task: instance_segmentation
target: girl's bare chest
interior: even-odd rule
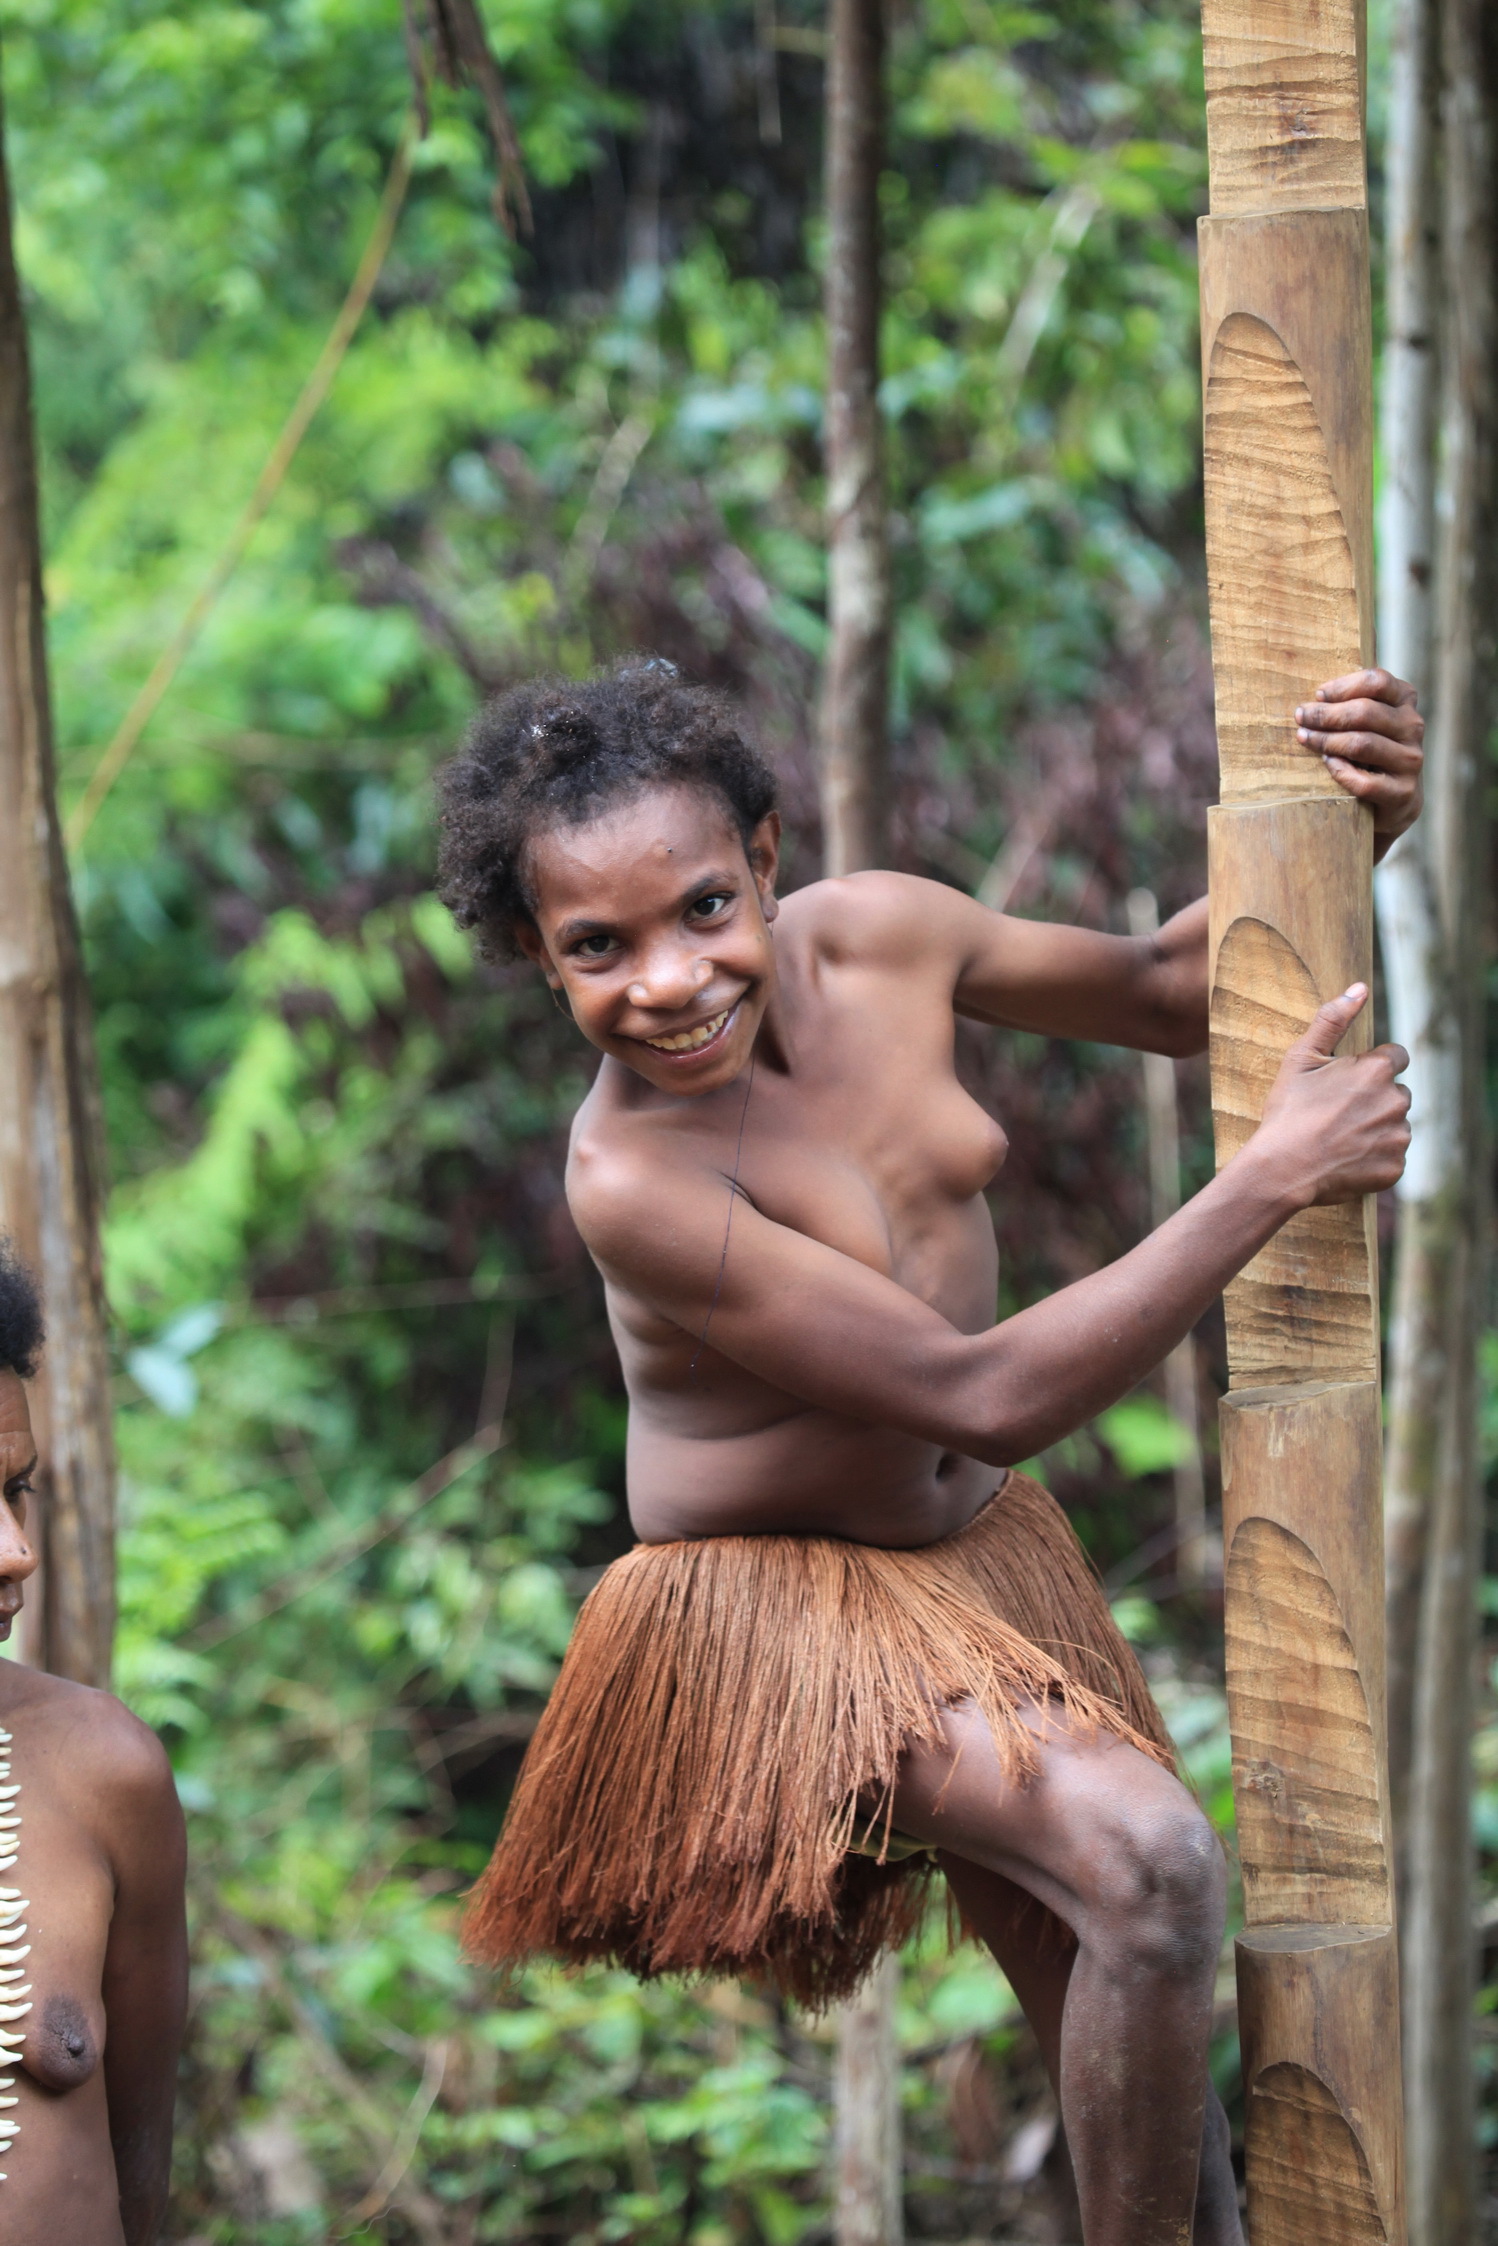
[[[104,2040],[102,1977],[113,1904],[112,1880],[92,1837],[53,1792],[41,1770],[11,1798],[20,1823],[11,1836],[20,1844],[2,1880],[8,1892],[0,1901],[0,2011],[6,2018],[9,2065],[52,2091],[73,2089],[90,2077],[99,2062]],[[25,1777],[27,1759],[12,1749],[12,1783]]]
[[[870,1080],[775,1082],[761,1105],[758,1086],[749,1104],[740,1169],[743,1186],[766,1216],[885,1272],[929,1300],[944,1292],[951,1280],[966,1276],[975,1252],[992,1251],[992,1230],[981,1197],[1002,1163],[1008,1143],[999,1125],[968,1096],[949,1071],[929,1070],[913,1081],[896,1068]]]

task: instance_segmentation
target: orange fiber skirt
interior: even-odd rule
[[[1118,1632],[1096,1577],[1057,1503],[1033,1480],[1015,1472],[967,1527],[928,1547],[893,1550],[822,1537],[732,1536],[638,1546],[608,1569],[582,1607],[562,1670],[525,1759],[505,1827],[467,1910],[464,1945],[477,1961],[508,1968],[535,1957],[618,1963],[637,1973],[759,1977],[814,2008],[851,1994],[883,1951],[903,1941],[920,1918],[930,1857],[884,1862],[854,1849],[887,1831],[889,1797],[903,1745],[935,1736],[942,1709],[969,1698],[984,1711],[1004,1766],[1021,1783],[1036,1767],[1036,1740],[1016,1704],[1052,1703],[1083,1727],[1110,1732],[1168,1764],[1172,1748],[1136,1658]]]

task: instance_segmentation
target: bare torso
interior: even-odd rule
[[[1363,985],[1327,1002],[1283,1069],[1251,1143],[1173,1218],[1113,1263],[998,1321],[996,1246],[984,1195],[1006,1152],[1002,1130],[961,1088],[954,1071],[955,1019],[1184,1055],[1207,1042],[1207,909],[1190,905],[1149,941],[1007,918],[943,885],[883,871],[815,883],[776,906],[774,816],[744,840],[711,793],[675,785],[637,793],[589,823],[546,830],[529,845],[538,905],[529,948],[604,1061],[574,1128],[567,1180],[570,1205],[603,1277],[630,1400],[628,1495],[634,1527],[645,1540],[766,1532],[833,1535],[889,1547],[927,1544],[966,1523],[1009,1469],[1088,1421],[1143,1379],[1295,1210],[1351,1198],[1398,1175],[1409,1130],[1396,1050],[1330,1063],[1367,997]]]
[[[115,2133],[121,2132],[121,2083],[107,2080],[108,2026],[118,2030],[118,2048],[109,2055],[125,2069],[127,2101],[138,2079],[162,2068],[169,2083],[175,2071],[176,2038],[139,2048],[136,2015],[156,2011],[182,1975],[180,1912],[159,1909],[122,1921],[118,1907],[129,1856],[144,1852],[170,1868],[180,1854],[180,1824],[157,1743],[110,1697],[0,1660],[0,1726],[10,1733],[11,1809],[20,1816],[18,1861],[0,1877],[27,1905],[0,1940],[25,1980],[6,1985],[5,2005],[24,1988],[29,2009],[10,2025],[24,2034],[5,2117],[19,2126],[0,2159],[0,2235],[10,2246],[124,2246],[127,2238],[110,2112],[111,2087],[116,2100]]]
[[[13,1736],[8,1752],[21,1822],[19,1864],[3,1877],[27,1899],[22,1940],[30,2010],[16,2025],[25,2032],[11,2118],[20,2128],[2,2163],[8,2180],[0,2188],[0,2225],[10,2246],[52,2246],[60,2235],[94,2246],[112,2246],[123,2238],[104,2080],[103,1971],[113,1904],[113,1873],[86,1806],[94,1751],[85,1720],[96,1697],[8,1667],[0,1702],[0,1722]]]
[[[608,1059],[577,1119],[574,1148],[602,1148],[617,1136],[648,1143],[661,1188],[660,1223],[671,1223],[671,1173],[684,1163],[720,1172],[725,1229],[741,1121],[740,1190],[767,1217],[885,1275],[967,1334],[983,1331],[996,1317],[997,1251],[984,1193],[1006,1154],[1004,1132],[956,1081],[951,983],[928,956],[903,973],[840,954],[821,940],[801,895],[787,899],[774,931],[779,975],[775,1038],[762,1038],[753,1076],[699,1101],[670,1101]],[[929,1541],[964,1525],[1003,1477],[1000,1470],[883,1425],[814,1408],[721,1355],[700,1335],[687,1332],[614,1280],[607,1301],[629,1395],[628,1491],[632,1523],[643,1540],[755,1531],[836,1534],[893,1546]]]

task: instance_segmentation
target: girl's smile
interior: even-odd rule
[[[590,1042],[663,1091],[695,1097],[732,1083],[747,1063],[776,984],[769,924],[778,909],[773,894],[780,823],[773,813],[757,828],[746,849],[727,809],[709,789],[673,786],[651,789],[611,806],[588,824],[551,827],[531,840],[527,869],[535,904],[533,925],[516,930],[523,948],[541,967]]]

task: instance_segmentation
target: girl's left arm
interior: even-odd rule
[[[1207,904],[1200,899],[1176,915],[1152,938],[1135,939],[1002,917],[950,892],[959,955],[953,1000],[958,1013],[994,1024],[1184,1056],[1205,1049],[1208,1029]],[[1382,670],[1368,670],[1329,682],[1295,712],[1298,741],[1311,753],[1320,754],[1334,780],[1373,811],[1376,860],[1413,824],[1420,812],[1423,727],[1413,687]]]

